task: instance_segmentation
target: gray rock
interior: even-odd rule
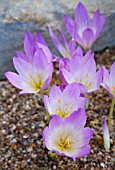
[[[75,0],[70,1],[70,0],[36,0],[30,1],[32,0],[15,0],[17,1],[11,0],[1,0],[0,3],[0,79],[5,79],[4,72],[9,71],[13,71],[14,69],[12,61],[12,57],[15,56],[15,51],[23,51],[23,44],[24,32],[27,31],[31,31],[32,33],[36,33],[40,31],[48,44],[49,47],[53,53],[58,54],[59,54],[56,49],[50,37],[48,32],[47,25],[48,24],[52,27],[55,33],[57,34],[57,25],[59,24],[63,26],[63,17],[65,14],[69,16],[73,17],[73,13],[77,4],[79,1]],[[97,8],[101,8],[100,9],[102,13],[106,13],[107,16],[105,25],[100,37],[96,42],[93,49],[96,51],[101,50],[107,47],[115,45],[115,39],[114,41],[115,31],[115,5],[114,0],[99,0],[101,1],[95,0],[93,1],[89,0],[85,1],[85,0],[80,1],[82,2],[86,5],[86,6],[91,16]]]

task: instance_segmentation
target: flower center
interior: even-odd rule
[[[30,85],[36,90],[34,91],[39,91],[42,87],[44,83],[43,81],[43,77],[39,74],[38,75],[38,79],[36,80],[34,79],[30,73],[29,72],[29,76],[31,79]]]
[[[82,84],[86,87],[87,91],[92,84],[92,82],[88,82],[88,77],[89,77],[88,73],[85,75],[86,81],[84,84],[82,78],[81,80],[81,77],[79,81],[77,77],[76,80],[77,81],[75,82],[80,83]]]
[[[64,118],[65,118],[70,115],[68,114],[71,113],[71,112],[73,108],[71,105],[70,107],[68,103],[63,104],[65,105],[63,106],[61,106],[61,101],[59,98],[57,101],[59,106],[56,108],[56,113],[60,116]]]
[[[112,93],[115,97],[115,86],[112,86]]]
[[[72,137],[69,135],[67,135],[67,131],[66,133],[65,131],[61,134],[60,139],[58,143],[61,148],[61,152],[62,151],[65,149],[66,149],[70,148],[72,143],[73,143]]]

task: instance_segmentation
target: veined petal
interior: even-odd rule
[[[84,26],[88,26],[90,23],[90,19],[87,11],[85,7],[82,3],[79,3],[75,11],[75,17],[78,21],[78,24]]]

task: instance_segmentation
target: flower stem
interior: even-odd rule
[[[115,97],[113,97],[110,109],[108,118],[108,122],[109,132],[111,130],[111,126],[112,116],[114,108],[115,102]]]

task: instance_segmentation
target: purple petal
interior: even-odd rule
[[[24,45],[24,49],[26,53],[26,54],[30,61],[32,61],[33,56],[34,42],[34,37],[30,32],[26,32],[25,34]]]
[[[38,32],[35,38],[35,42],[38,43],[40,43],[47,47],[47,45],[40,32]]]
[[[70,40],[69,43],[69,48],[71,58],[75,53],[76,51],[76,42],[74,40]]]
[[[83,52],[80,46],[78,46],[76,50],[74,55],[76,55],[79,56],[77,55],[83,56]]]
[[[74,157],[77,158],[88,155],[89,154],[90,154],[91,147],[88,145],[85,146],[79,149],[79,153]],[[74,160],[75,160],[75,159],[74,158]]]
[[[80,92],[79,87],[76,83],[72,83],[68,85],[67,85],[63,92],[64,98],[65,100],[69,98],[74,100],[80,96]]]
[[[23,76],[26,76],[31,69],[30,64],[24,60],[20,59],[22,58],[13,57],[13,60],[14,66],[18,73]]]
[[[75,82],[75,79],[71,73],[69,72],[64,68],[61,70],[65,80],[66,80],[66,82],[70,84],[71,83]]]
[[[33,63],[36,68],[38,68],[45,69],[48,63],[47,57],[46,56],[42,49],[38,49],[38,51],[37,49],[34,55],[33,62]]]
[[[84,127],[86,123],[86,116],[85,109],[80,109],[82,108],[78,109],[78,111],[74,111],[70,116],[66,118],[66,122],[70,124],[71,126],[71,124],[75,126],[76,129],[79,129]]]
[[[16,87],[20,89],[24,88],[23,87],[22,83],[22,79],[18,74],[11,72],[6,72],[5,75],[11,84],[12,84]]]
[[[64,34],[62,29],[61,28],[60,26],[59,29],[61,36],[63,42],[67,50],[68,48],[69,50],[69,46]]]
[[[48,78],[45,82],[42,88],[41,89],[41,90],[45,90],[49,85],[52,79],[52,77],[48,77]]]
[[[60,89],[60,88],[55,85],[53,85],[50,91],[49,97],[51,101],[52,99],[52,102],[55,98],[58,99],[58,98],[62,98],[62,93]]]
[[[48,96],[44,95],[44,98],[43,96],[45,106],[51,116],[53,114],[53,110],[50,104]]]
[[[85,50],[89,50],[93,44],[94,40],[94,33],[90,28],[86,28],[88,29],[85,29],[82,35],[83,41],[84,42],[83,45],[82,45]]]
[[[37,43],[38,47],[42,49],[45,54],[47,58],[48,62],[51,62],[53,59],[52,55],[48,47],[40,43]]]
[[[22,52],[18,51],[16,51],[16,55],[20,58],[26,61],[29,61],[27,56]]]
[[[66,56],[66,50],[65,49],[58,39],[55,35],[50,27],[49,28],[49,32],[52,39],[57,48],[61,54],[62,56]]]
[[[72,36],[73,32],[73,26],[74,22],[70,17],[66,16],[64,16],[65,26],[69,34]]]
[[[81,25],[85,24],[86,26],[89,25],[90,21],[90,19],[87,11],[85,7],[82,3],[79,3],[76,9],[75,13],[75,17],[78,21],[78,24]]]

